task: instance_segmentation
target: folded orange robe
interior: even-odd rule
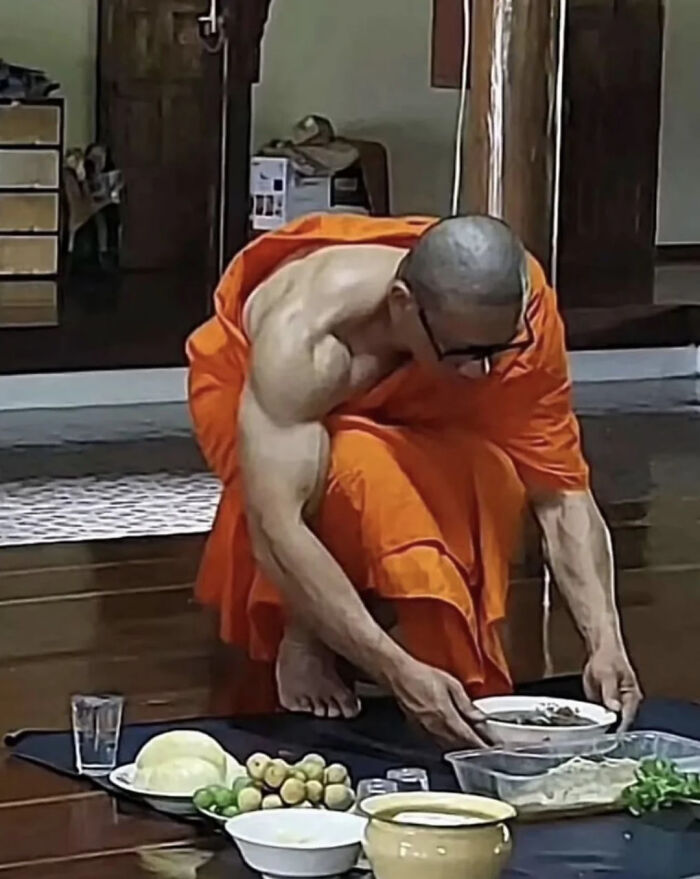
[[[324,501],[314,528],[360,592],[372,590],[383,598],[395,600],[402,643],[418,658],[457,675],[473,695],[507,692],[512,685],[496,627],[505,615],[509,564],[517,537],[526,487],[573,490],[587,487],[588,473],[570,400],[570,386],[563,330],[554,295],[535,259],[531,259],[532,294],[528,309],[536,340],[525,352],[502,357],[489,377],[472,382],[449,374],[440,377],[414,364],[402,368],[359,399],[354,399],[329,415],[325,422],[332,439],[332,462]],[[242,309],[247,296],[281,263],[300,251],[329,245],[371,243],[409,247],[435,219],[383,219],[328,215],[305,218],[253,242],[233,260],[215,295],[216,314],[189,339],[191,411],[203,454],[224,485],[216,520],[204,554],[197,585],[198,599],[219,609],[222,639],[245,648],[254,660],[274,661],[284,623],[279,592],[255,567],[245,521],[237,449],[237,410],[247,371],[250,347],[242,329]]]

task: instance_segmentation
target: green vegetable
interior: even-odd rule
[[[282,800],[279,795],[274,794],[270,794],[263,798],[261,807],[263,810],[278,809],[282,808],[284,804]]]
[[[254,812],[261,808],[263,797],[261,791],[254,787],[247,787],[240,791],[237,802],[238,808],[241,812]]]
[[[236,804],[236,799],[232,791],[224,788],[214,790],[213,795],[214,804],[223,809]]]
[[[288,778],[283,784],[280,790],[280,796],[283,802],[287,805],[294,806],[303,802],[306,797],[306,784],[300,780],[295,778]]]
[[[266,770],[271,762],[271,758],[265,754],[261,753],[251,755],[246,764],[246,768],[248,773],[251,778],[258,781],[262,781]]]
[[[202,809],[211,809],[215,802],[214,791],[210,788],[205,788],[197,791],[194,795],[193,800],[196,807]]]
[[[331,784],[325,788],[323,801],[326,807],[331,810],[342,811],[349,809],[354,804],[354,794],[352,790],[343,784]]]
[[[289,765],[283,759],[275,759],[270,762],[265,771],[263,779],[266,786],[273,790],[279,790],[287,779],[291,771]]]
[[[655,812],[682,800],[700,798],[700,775],[693,773],[681,773],[670,760],[646,760],[641,763],[636,775],[637,781],[623,791],[622,799],[623,803],[633,815],[638,816],[647,812]]]
[[[324,781],[327,785],[336,784],[344,784],[348,781],[349,773],[345,766],[336,763],[328,767],[325,771]]]
[[[235,806],[229,806],[223,810],[222,815],[227,818],[235,817],[240,814],[239,809]]]
[[[246,775],[235,779],[231,786],[232,793],[236,802],[241,791],[249,787],[253,786],[254,783]]]

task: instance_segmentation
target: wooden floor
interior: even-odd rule
[[[0,730],[68,727],[67,703],[72,692],[111,690],[126,694],[130,722],[228,713],[245,668],[240,657],[218,645],[215,620],[192,601],[192,585],[204,537],[191,535],[0,549]],[[617,555],[623,622],[647,694],[700,700],[697,635],[700,630],[700,425],[691,402],[678,412],[649,414],[642,404],[636,414],[612,410],[584,418],[585,439],[594,467],[596,488],[612,526]],[[216,842],[205,838],[195,841],[191,828],[129,811],[84,786],[21,763],[0,750],[0,879],[86,879],[95,877],[196,876],[208,879],[247,876],[230,849],[218,851]],[[542,587],[536,540],[531,539],[514,572],[507,629],[508,653],[517,680],[539,679],[546,670],[541,607]],[[551,626],[551,672],[564,673],[580,670],[582,647],[565,610],[555,602]]]

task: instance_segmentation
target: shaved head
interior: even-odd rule
[[[399,267],[398,278],[407,285],[420,307],[430,311],[442,311],[453,313],[474,306],[502,306],[521,307],[526,293],[527,274],[527,257],[522,243],[507,225],[499,220],[485,215],[472,215],[445,219],[429,229],[421,238]]]

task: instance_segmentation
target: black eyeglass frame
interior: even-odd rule
[[[488,360],[496,355],[509,352],[522,352],[528,349],[535,342],[535,334],[526,309],[522,319],[528,335],[526,339],[518,342],[511,342],[486,346],[472,345],[456,348],[443,350],[437,341],[430,326],[424,308],[418,308],[418,315],[422,325],[437,358],[441,362],[450,358],[459,358],[480,361]]]

